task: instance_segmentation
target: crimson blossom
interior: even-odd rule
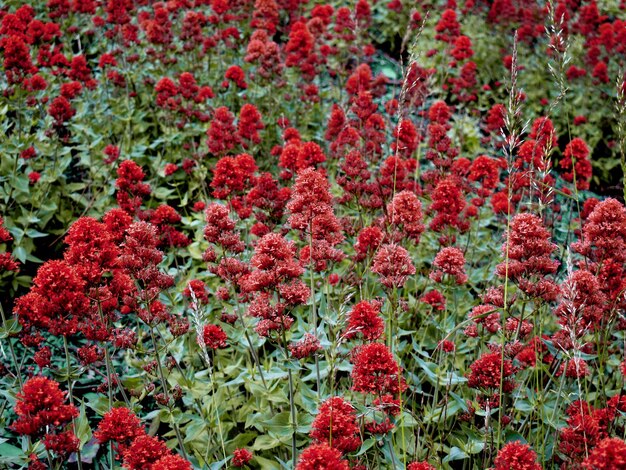
[[[554,274],[559,266],[558,261],[552,260],[550,255],[559,248],[550,241],[550,232],[544,227],[540,218],[533,214],[527,213],[518,214],[512,219],[506,241],[502,247],[502,252],[506,260],[496,267],[497,274],[503,277],[507,277],[516,282],[521,291],[530,297],[543,299],[547,301],[555,300],[559,290],[555,282],[546,276]]]
[[[502,390],[507,393],[513,391],[516,385],[512,377],[515,371],[513,364],[509,359],[505,359],[500,352],[482,354],[470,367],[470,371],[468,375],[468,385],[470,388],[491,390],[489,391],[499,390],[502,382]]]
[[[386,345],[381,343],[369,343],[358,347],[353,350],[351,360],[353,364],[353,369],[351,375],[353,383],[353,390],[363,393],[369,393],[379,395],[391,394],[392,395],[397,395],[406,389],[405,379],[401,377],[402,370],[397,363],[392,353]]]
[[[403,287],[408,277],[415,274],[416,270],[406,249],[396,244],[387,244],[380,247],[373,258],[372,271],[380,276],[381,283],[386,287],[391,289]]]
[[[309,289],[299,278],[304,270],[295,258],[295,244],[287,240],[279,234],[269,233],[261,238],[255,247],[255,251],[251,259],[251,265],[254,269],[240,279],[239,283],[243,291],[255,294],[248,310],[249,315],[261,319],[255,328],[261,336],[267,336],[273,331],[280,331],[289,329],[294,320],[288,314],[288,308],[305,303],[310,295]]]
[[[253,454],[249,450],[242,448],[238,448],[233,451],[233,457],[231,463],[233,466],[238,468],[243,467],[248,464],[253,457]]]
[[[407,470],[435,470],[435,467],[431,465],[427,462],[412,462],[407,465]]]
[[[430,278],[436,282],[443,282],[444,276],[446,276],[460,285],[466,283],[468,278],[464,270],[465,258],[463,253],[460,249],[453,247],[446,247],[439,251],[434,260],[433,264],[436,269],[430,274]]]
[[[56,429],[61,428],[78,416],[78,409],[72,404],[66,404],[66,393],[61,390],[58,382],[42,376],[36,376],[25,382],[21,390],[16,397],[15,412],[19,418],[10,426],[14,431],[21,435],[37,436],[45,433],[50,434]]]
[[[512,469],[519,470],[542,470],[541,465],[537,461],[537,455],[529,446],[518,441],[514,441],[506,444],[498,453],[494,462],[494,470],[508,470]]]
[[[328,443],[328,445],[344,453],[354,451],[359,448],[361,441],[359,434],[359,427],[357,421],[356,410],[349,402],[340,397],[331,397],[322,403],[319,408],[319,412],[312,424],[310,435],[316,443]]]
[[[296,467],[296,470],[349,470],[350,468],[348,462],[342,459],[340,451],[325,444],[313,444],[306,448],[301,454]]]
[[[590,470],[618,470],[626,468],[626,442],[618,438],[606,438],[599,442],[591,451],[588,458],[583,463],[583,468]]]
[[[348,314],[348,323],[346,327],[346,331],[344,336],[348,339],[361,335],[366,341],[374,341],[380,338],[384,332],[384,321],[380,314],[381,303],[377,301],[361,301],[355,305]]]

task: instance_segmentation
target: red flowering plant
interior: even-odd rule
[[[430,1],[178,0],[54,0],[28,3],[11,0],[0,8],[0,235],[0,383],[6,403],[0,409],[0,468],[176,470],[234,468],[292,469],[622,468],[624,428],[626,212],[622,201],[626,106],[622,65],[626,52],[625,2]]]

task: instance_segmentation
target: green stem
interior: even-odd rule
[[[71,359],[70,357],[67,336],[63,335],[63,341],[66,359],[67,375],[67,379],[68,393],[70,404],[74,406],[74,402],[72,384],[70,372],[71,368]],[[77,463],[79,470],[83,470],[80,448],[76,449]],[[73,417],[72,422],[73,427],[75,430],[75,420]]]
[[[158,347],[154,333],[154,329],[151,325],[150,331],[154,352],[161,383],[165,397],[168,402],[168,408],[169,406],[169,400],[170,396],[168,391],[167,382],[164,375],[161,363]],[[173,417],[171,413],[170,414],[172,421],[172,425],[174,429],[181,452],[182,456],[187,459],[186,451],[185,450],[182,437],[179,430],[178,426]]]

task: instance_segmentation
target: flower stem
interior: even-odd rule
[[[66,359],[67,375],[67,379],[68,393],[70,404],[74,405],[73,393],[72,384],[70,373],[71,365],[71,360],[68,345],[67,336],[63,335],[63,341]],[[82,459],[80,449],[79,447],[76,451],[77,463],[79,470],[83,470],[82,463]],[[75,431],[75,420],[73,417],[72,421],[72,425]]]
[[[154,329],[151,325],[150,331],[155,357],[163,391],[169,407],[169,400],[170,396],[168,391],[167,382],[164,375],[158,350],[158,347],[154,333]],[[182,438],[178,426],[170,412],[170,416],[172,416],[172,426],[174,429],[182,455],[186,460],[187,457]]]

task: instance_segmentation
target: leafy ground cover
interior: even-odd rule
[[[626,360],[626,209],[623,204],[626,163],[626,4],[622,1],[456,1],[168,0],[55,0],[28,3],[10,0],[0,7],[0,291],[0,464],[1,468],[171,470],[238,468],[315,470],[370,469],[626,469]]]

